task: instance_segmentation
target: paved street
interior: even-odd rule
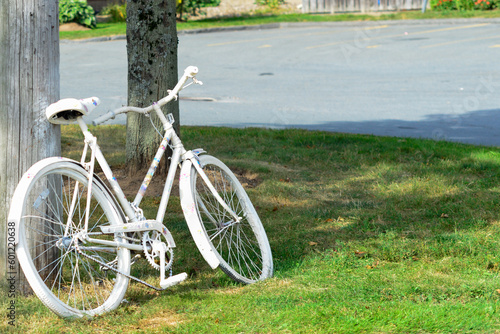
[[[500,20],[471,20],[404,22],[296,24],[271,29],[232,31],[179,35],[179,71],[190,64],[200,67],[198,78],[204,82],[204,86],[192,86],[182,92],[180,124],[241,127],[258,126],[277,128],[299,127],[307,129],[383,135],[435,138],[479,144],[500,146]],[[61,97],[76,97],[99,96],[103,102],[95,116],[126,103],[127,79],[126,44],[124,40],[103,42],[73,42],[61,44]],[[124,118],[116,120],[124,123]]]

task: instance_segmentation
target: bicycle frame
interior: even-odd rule
[[[127,216],[130,222],[134,222],[145,219],[139,207],[139,206],[159,164],[169,144],[172,143],[173,151],[165,185],[159,207],[157,213],[156,221],[162,223],[165,215],[174,179],[179,163],[188,159],[192,161],[200,176],[205,180],[213,194],[228,212],[238,221],[241,219],[232,211],[218,194],[208,178],[203,171],[196,158],[196,154],[192,151],[186,151],[183,145],[172,126],[172,123],[167,121],[168,126],[162,141],[139,190],[133,202],[129,203],[120,186],[113,174],[102,152],[97,144],[96,139],[90,132],[86,124],[80,116],[77,121],[85,137],[85,145],[81,163],[88,166],[91,178],[93,173],[95,162],[97,160]],[[90,147],[92,152],[91,161],[86,164],[84,160],[87,152],[87,147]],[[157,112],[161,114],[158,106]],[[90,193],[91,187],[88,188]]]
[[[109,182],[114,193],[128,219],[129,222],[137,222],[145,219],[139,207],[145,193],[163,156],[168,145],[172,142],[173,152],[171,162],[159,207],[157,213],[156,221],[162,223],[165,215],[169,198],[177,168],[181,160],[181,157],[187,153],[174,130],[172,126],[167,130],[140,188],[137,193],[133,203],[129,202],[119,184],[97,143],[96,137],[92,135],[83,119],[78,118],[78,123],[85,137],[85,146],[82,158],[82,164],[92,171],[96,159],[101,167],[106,178]],[[88,146],[92,151],[91,159],[89,163],[84,162],[87,151]]]
[[[159,147],[133,202],[129,202],[114,175],[97,143],[97,139],[90,132],[82,117],[78,117],[77,121],[84,135],[85,143],[81,163],[89,172],[89,181],[88,194],[91,190],[94,166],[96,159],[101,167],[106,178],[111,186],[111,188],[127,218],[126,224],[121,226],[107,227],[101,227],[102,233],[136,232],[155,230],[163,234],[168,242],[169,247],[175,247],[175,243],[169,231],[164,227],[163,222],[178,166],[189,168],[193,165],[199,176],[203,179],[216,199],[238,223],[241,219],[236,214],[220,196],[209,179],[204,172],[197,156],[199,152],[187,151],[173,128],[173,116],[169,114],[166,118],[160,108],[175,98],[182,87],[187,78],[186,73],[174,89],[166,97],[146,108],[123,107],[112,113],[112,116],[102,116],[106,120],[117,114],[131,111],[146,114],[153,110],[160,119],[165,132]],[[173,152],[165,184],[155,220],[146,220],[139,206],[159,164],[168,146],[172,147]],[[203,226],[194,226],[186,219],[190,231],[197,246],[205,259],[214,270],[220,263],[215,254],[211,251],[211,247],[203,231]],[[142,246],[126,242],[101,240],[90,238],[88,234],[88,211],[85,218],[85,234],[82,238],[95,243],[116,247],[122,247],[139,251],[143,250]],[[85,163],[88,147],[92,152],[89,163]]]

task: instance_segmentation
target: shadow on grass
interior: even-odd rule
[[[284,130],[244,129],[201,127],[183,127],[182,137],[186,147],[196,147],[202,142],[207,151],[225,161],[230,167],[250,171],[258,175],[261,184],[248,191],[262,219],[272,246],[276,269],[280,275],[285,275],[308,257],[327,252],[345,251],[354,256],[355,251],[383,261],[402,261],[413,257],[435,259],[445,256],[468,256],[481,252],[493,254],[498,252],[496,244],[486,237],[496,233],[500,190],[500,152],[497,148],[479,147],[441,141],[345,134],[294,129]],[[177,242],[175,274],[185,270],[193,281],[200,277],[207,277],[202,281],[189,284],[188,288],[205,289],[231,285],[229,278],[218,272],[213,272],[204,262],[191,239],[177,203],[169,206],[175,213],[167,216],[167,225]],[[145,276],[158,274],[153,270]],[[139,294],[137,298],[150,298]]]
[[[298,124],[242,123],[234,126],[243,127],[294,128],[318,131],[338,132],[358,134],[366,134],[382,136],[420,138],[464,143],[477,145],[500,146],[500,109],[490,109],[488,110],[479,110],[463,114],[452,113],[446,114],[433,114],[427,115],[425,119],[414,121],[391,119],[368,121],[349,121],[327,122],[319,124]]]
[[[293,267],[305,257],[328,250],[336,251],[347,245],[354,250],[359,249],[373,257],[386,261],[401,261],[412,257],[435,259],[447,256],[474,256],[481,252],[497,253],[496,242],[485,242],[486,234],[497,230],[500,184],[500,151],[495,148],[477,147],[441,141],[337,134],[296,130],[278,130],[263,132],[247,128],[238,138],[242,143],[246,141],[259,150],[249,153],[242,149],[231,154],[245,160],[252,170],[258,171],[265,180],[254,195],[271,242],[277,268],[285,271]],[[262,160],[263,155],[271,158],[266,164],[251,162]]]

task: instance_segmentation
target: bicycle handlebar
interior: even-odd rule
[[[188,66],[184,71],[184,73],[176,85],[173,89],[168,91],[168,95],[158,101],[147,107],[142,108],[127,106],[110,111],[103,115],[93,120],[92,123],[93,125],[97,125],[105,122],[111,119],[114,119],[118,115],[123,113],[132,112],[147,114],[153,110],[155,104],[160,107],[164,105],[174,99],[177,99],[178,94],[184,87],[185,82],[190,78],[194,78],[198,72],[198,68],[195,66]],[[195,80],[194,82],[197,83],[202,84],[201,82]]]

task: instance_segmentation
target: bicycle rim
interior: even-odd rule
[[[61,317],[77,317],[97,315],[116,308],[121,301],[128,285],[128,279],[100,265],[97,261],[107,264],[128,275],[130,267],[130,252],[126,249],[117,249],[113,247],[82,240],[79,234],[84,229],[86,212],[88,188],[87,172],[82,168],[72,163],[51,164],[25,182],[29,182],[24,198],[22,212],[19,222],[19,242],[16,250],[23,271],[34,292],[49,308]],[[106,190],[97,182],[93,182],[88,223],[89,238],[111,240],[122,240],[120,235],[102,235],[99,226],[123,224],[117,209]]]
[[[237,221],[223,207],[200,176],[193,169],[192,186],[192,191],[194,195],[198,216],[211,243],[213,249],[221,262],[220,267],[226,274],[236,281],[249,284],[272,276],[272,255],[267,237],[261,222],[249,198],[235,175],[219,160],[210,156],[201,156],[200,160],[205,173],[217,192],[228,206],[236,213],[241,220]]]

